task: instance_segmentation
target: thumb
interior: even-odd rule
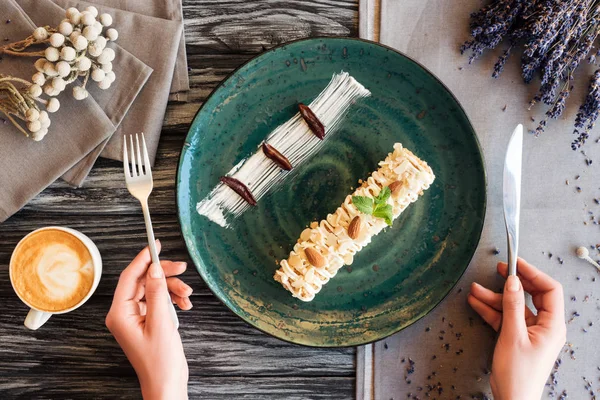
[[[500,335],[505,337],[508,340],[518,340],[527,336],[527,329],[525,319],[525,300],[523,288],[520,279],[514,275],[510,275],[505,284],[503,296],[503,317]]]
[[[148,269],[146,276],[145,293],[147,311],[146,312],[146,328],[151,331],[155,331],[167,328],[173,324],[171,320],[169,312],[170,302],[170,297],[163,269],[159,264],[152,263]]]

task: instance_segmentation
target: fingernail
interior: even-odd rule
[[[160,245],[161,244],[160,239],[155,239],[155,243],[158,245]]]
[[[511,292],[517,292],[519,291],[521,286],[520,281],[517,276],[513,275],[510,275],[507,279],[506,286],[507,290]]]
[[[179,262],[179,264],[185,268],[187,268],[187,262]]]
[[[188,298],[193,292],[193,289],[188,285],[186,285],[186,290]]]
[[[163,278],[164,276],[164,272],[162,268],[159,264],[152,263],[150,266],[150,274],[151,278],[158,279]]]
[[[189,309],[193,308],[193,305],[189,299],[190,298],[186,298],[186,305],[188,306],[188,310]]]

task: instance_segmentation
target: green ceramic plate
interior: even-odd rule
[[[486,181],[481,151],[474,131],[462,108],[447,88],[422,66],[398,52],[374,43],[348,38],[323,38],[297,41],[275,48],[255,58],[237,70],[217,88],[196,115],[182,150],[177,179],[177,199],[182,230],[188,250],[200,274],[219,299],[244,320],[263,331],[284,340],[309,346],[351,346],[378,340],[407,327],[432,310],[447,294],[463,274],[477,246],[484,219],[486,200]],[[365,178],[391,150],[394,142],[400,142],[430,164],[437,177],[431,188],[404,212],[397,221],[357,255],[352,266],[342,268],[310,304],[297,300],[272,278],[279,259],[287,257],[300,233],[309,222],[322,219],[335,210],[360,178]],[[372,92],[372,97],[360,101],[352,107],[340,129],[317,155],[300,166],[293,177],[234,222],[231,229],[222,228],[196,213],[196,205],[238,161],[252,153],[268,133],[296,113],[298,102],[308,103],[327,85],[333,73],[347,71]]]

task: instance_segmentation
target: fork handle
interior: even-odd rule
[[[148,240],[149,245],[149,249],[151,254],[152,263],[160,266],[160,261],[158,256],[158,252],[156,248],[156,244],[148,205],[147,200],[141,203],[142,207]],[[167,299],[169,306],[170,304],[169,311],[170,317],[176,329],[180,328],[179,327],[179,321],[174,306],[171,301],[168,295]]]

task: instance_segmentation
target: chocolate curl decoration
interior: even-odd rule
[[[263,142],[262,147],[264,154],[281,168],[288,171],[293,168],[289,160],[285,156],[272,146],[265,142]]]
[[[229,187],[252,206],[256,206],[257,202],[249,189],[245,184],[240,181],[236,179],[231,177],[224,176],[220,177],[220,181]]]
[[[323,124],[313,112],[310,108],[302,103],[298,103],[299,111],[301,115],[311,130],[319,139],[323,140],[325,136],[325,129]]]

